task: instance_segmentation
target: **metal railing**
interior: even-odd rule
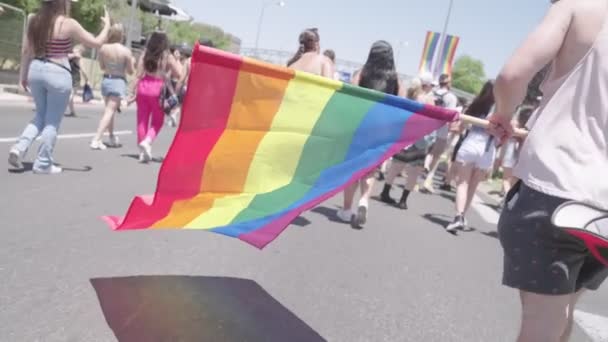
[[[4,10],[0,16],[0,84],[18,84],[18,73],[20,66],[22,44],[26,33],[27,15],[24,11],[11,5],[0,2],[0,6]]]

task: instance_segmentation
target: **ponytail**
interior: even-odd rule
[[[301,43],[299,48],[295,55],[288,61],[287,66],[289,67],[300,59],[305,52],[305,47],[303,43]]]

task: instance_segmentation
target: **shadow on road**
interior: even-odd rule
[[[492,238],[499,239],[499,237],[498,232],[494,231],[489,231],[491,232],[480,232],[481,234]]]
[[[305,227],[313,223],[304,217],[300,216],[299,216],[290,224],[301,227]]]
[[[212,341],[324,341],[326,340],[276,300],[254,281],[242,279],[230,278],[175,276],[134,276],[136,277],[91,279],[107,322],[120,342],[167,341],[193,342]]]
[[[342,221],[337,217],[338,209],[334,208],[331,208],[323,206],[319,206],[311,210],[311,212],[325,216],[329,221],[337,223],[341,223],[343,224],[346,223]]]
[[[445,227],[452,222],[453,218],[454,217],[441,214],[425,214],[421,216],[427,220],[435,224],[445,230]],[[462,232],[466,233],[473,232],[477,232],[477,229],[470,227],[464,228],[466,229],[451,232],[445,231],[453,235],[458,235],[458,232]]]
[[[137,160],[139,160],[139,155],[135,154],[121,154],[120,156],[122,157],[129,158]],[[164,158],[162,157],[154,157],[156,158],[152,158],[152,162],[158,163],[162,163],[164,160]]]
[[[22,174],[27,172],[31,172],[33,169],[33,163],[31,162],[23,162],[23,169],[8,169],[9,173],[18,174]],[[60,165],[61,164],[56,164],[57,166],[61,166],[63,170],[63,172],[89,172],[93,170],[94,169],[90,166],[84,166],[80,168],[65,167]]]

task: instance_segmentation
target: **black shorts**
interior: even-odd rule
[[[515,288],[528,292],[547,295],[561,295],[572,294],[584,288],[596,291],[608,275],[608,268],[595,259],[582,241],[552,224],[551,218],[556,209],[568,200],[550,196],[532,189],[519,181],[507,195],[504,209],[498,224],[499,238],[504,251],[503,285]]]

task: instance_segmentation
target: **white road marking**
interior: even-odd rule
[[[574,315],[574,320],[583,331],[590,337],[593,342],[608,342],[608,318],[601,316],[577,310],[575,310]]]
[[[79,134],[66,134],[58,135],[58,139],[75,139],[88,138],[92,138],[94,137],[96,133],[81,133]],[[19,138],[17,137],[14,137],[10,138],[0,138],[0,143],[13,143]],[[113,133],[116,135],[129,135],[133,133],[133,132],[129,130],[126,130],[122,131],[117,131]],[[107,132],[104,136],[108,136]],[[38,137],[37,140],[39,139]]]

